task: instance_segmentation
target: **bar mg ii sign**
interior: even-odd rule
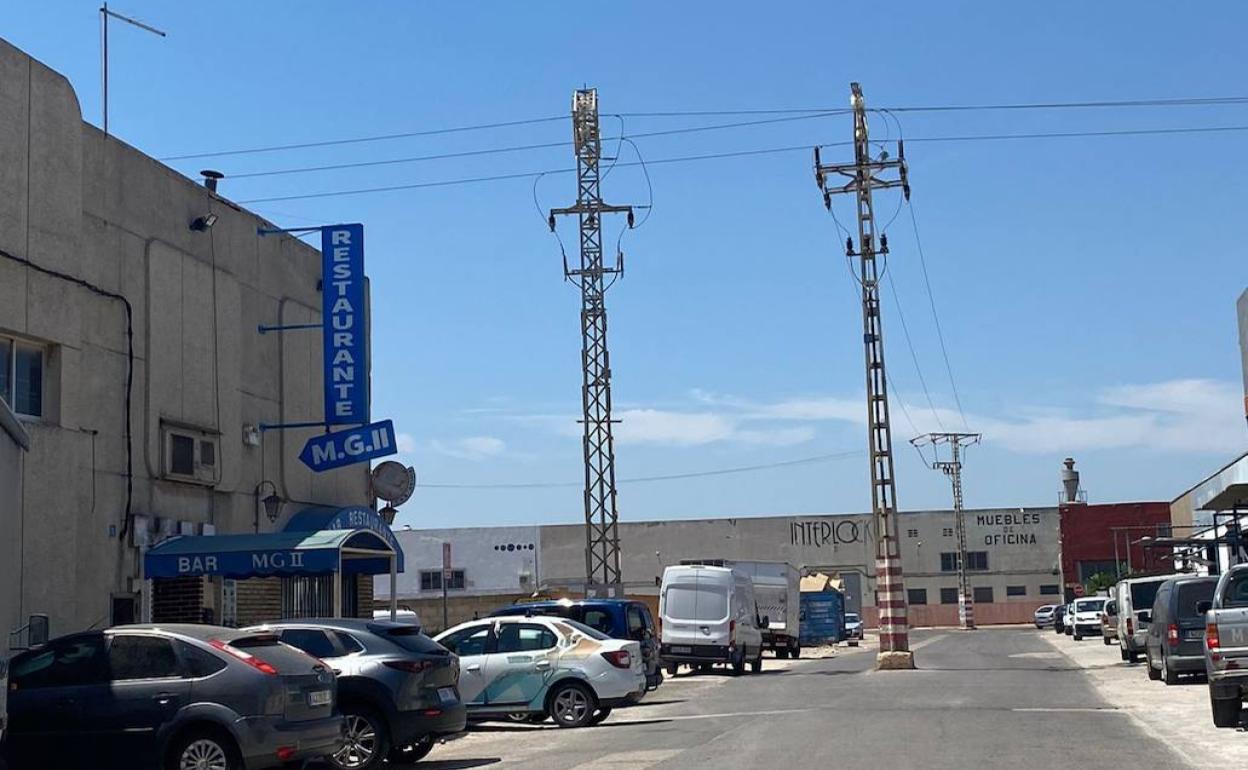
[[[315,473],[398,453],[392,420],[386,420],[359,428],[320,435],[309,439],[299,456],[300,460]]]
[[[362,424],[369,422],[369,395],[365,303],[365,285],[362,224],[346,224],[322,228],[323,283],[324,405],[325,423],[329,425]]]

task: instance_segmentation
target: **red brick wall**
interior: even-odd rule
[[[1078,581],[1077,563],[1081,561],[1113,561],[1115,557],[1115,527],[1141,527],[1137,529],[1118,531],[1118,558],[1122,563],[1125,574],[1129,548],[1132,571],[1142,573],[1171,571],[1171,565],[1161,549],[1146,550],[1142,545],[1127,545],[1145,536],[1164,534],[1170,523],[1170,508],[1167,502],[1141,502],[1093,505],[1083,504],[1063,504],[1060,508],[1060,534],[1062,573],[1067,588],[1072,588]]]

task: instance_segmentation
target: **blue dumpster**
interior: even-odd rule
[[[820,591],[808,591],[800,593],[800,623],[799,630],[800,642],[803,647],[840,642],[844,637],[844,601],[842,593],[830,588]]]

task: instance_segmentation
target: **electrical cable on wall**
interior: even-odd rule
[[[132,519],[133,481],[133,439],[131,426],[134,361],[133,326],[133,310],[130,302],[124,295],[106,290],[77,277],[38,265],[27,258],[16,256],[0,248],[0,256],[39,272],[80,286],[98,295],[121,301],[125,309],[127,344],[127,371],[124,406],[126,454],[126,499],[120,535],[122,542],[128,534]]]

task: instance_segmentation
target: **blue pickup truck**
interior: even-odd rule
[[[594,599],[578,600],[562,599],[516,604],[493,611],[489,616],[514,616],[518,615],[562,617],[582,623],[615,638],[637,641],[641,648],[647,679],[647,689],[652,690],[658,687],[664,679],[660,669],[658,637],[650,609],[644,602],[624,599]]]

